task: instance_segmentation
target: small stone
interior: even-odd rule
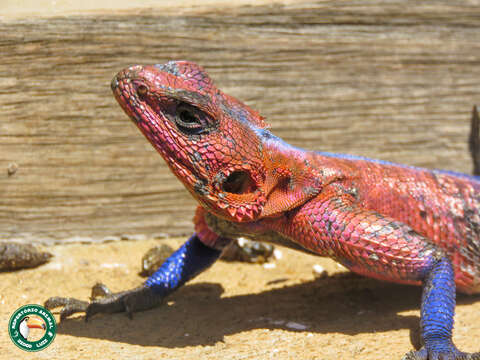
[[[273,255],[274,259],[278,260],[282,259],[283,255],[282,251],[278,249],[276,249],[273,251]]]
[[[225,261],[237,261],[251,263],[262,264],[270,260],[273,256],[274,248],[271,244],[254,241],[249,240],[244,238],[238,238],[230,243],[222,253],[221,259]]]
[[[16,243],[12,242],[0,242],[0,271],[8,271],[17,270],[25,268],[33,268],[48,262],[53,255],[47,252],[38,251],[36,247],[29,244]]]
[[[9,177],[14,175],[17,171],[19,167],[16,163],[13,162],[9,164],[7,168],[7,173]]]
[[[289,322],[287,322],[285,326],[292,329],[299,330],[304,330],[308,328],[308,326],[303,324],[298,323],[291,321]]]
[[[319,264],[315,264],[312,269],[313,271],[314,276],[317,278],[324,278],[328,276],[328,274],[327,270],[320,265]]]
[[[248,240],[242,237],[241,237],[237,239],[237,242],[240,247],[244,247],[247,244]]]
[[[148,250],[142,258],[142,267],[140,275],[143,276],[149,276],[153,274],[175,250],[173,248],[165,244],[162,244]]]

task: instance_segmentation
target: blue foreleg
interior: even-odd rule
[[[168,295],[183,284],[211,266],[220,256],[221,251],[204,245],[196,235],[194,235],[186,242],[165,261],[157,271],[146,280],[145,287],[150,288],[154,294],[163,297]]]

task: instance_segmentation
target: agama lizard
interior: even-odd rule
[[[272,134],[263,118],[244,104],[219,90],[202,68],[191,62],[177,61],[161,65],[129,67],[114,76],[111,86],[118,103],[162,156],[172,171],[199,203],[194,219],[195,233],[140,287],[87,302],[68,298],[51,298],[45,303],[49,307],[64,306],[61,312],[62,319],[75,312],[86,311],[86,319],[97,313],[125,311],[129,314],[154,307],[177,288],[213,264],[233,237],[241,236],[277,243],[332,258],[358,274],[382,280],[423,286],[420,329],[423,348],[406,354],[405,359],[480,359],[480,353],[466,354],[459,351],[452,342],[456,290],[470,294],[480,292],[480,178],[452,172],[424,169],[354,156],[301,150],[286,143]]]

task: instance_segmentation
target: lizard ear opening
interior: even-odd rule
[[[224,191],[229,193],[238,194],[243,194],[250,193],[254,192],[257,188],[257,186],[250,173],[246,171],[238,170],[231,173],[227,178],[222,185]]]

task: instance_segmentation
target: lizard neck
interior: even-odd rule
[[[299,206],[320,193],[325,182],[325,178],[322,170],[317,167],[316,161],[311,161],[315,158],[315,154],[292,146],[275,136],[266,130],[259,130],[259,136],[262,140],[263,156],[263,160],[265,167],[265,181],[263,185],[263,191],[266,196],[266,202],[263,208],[261,217],[271,217],[293,209]]]

